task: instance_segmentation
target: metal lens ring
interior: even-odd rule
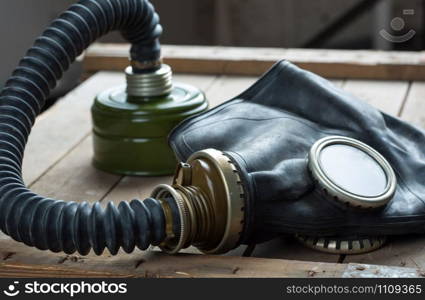
[[[309,154],[309,160],[308,165],[312,176],[324,193],[333,199],[348,206],[360,208],[375,208],[384,206],[391,200],[395,193],[397,183],[396,176],[389,162],[379,153],[371,147],[357,140],[347,137],[331,136],[319,140],[312,147]]]

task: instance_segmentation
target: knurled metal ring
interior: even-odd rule
[[[171,245],[168,243],[164,245],[160,245],[160,249],[169,254],[175,254],[185,247],[186,241],[188,237],[188,233],[186,229],[188,226],[188,213],[183,200],[180,194],[174,189],[170,185],[161,184],[156,187],[152,192],[151,197],[158,199],[163,199],[170,195],[175,202],[179,212],[180,222],[180,233],[178,241],[175,245]],[[170,222],[170,220],[167,221]]]
[[[201,250],[205,253],[224,253],[235,248],[240,240],[240,237],[243,230],[244,222],[245,192],[239,174],[239,172],[231,159],[222,152],[214,149],[207,149],[194,153],[188,160],[188,162],[198,159],[205,159],[213,163],[213,164],[220,173],[222,180],[225,184],[227,199],[227,221],[223,237],[219,244],[213,249],[205,250]]]
[[[396,176],[389,162],[379,153],[374,149],[366,144],[352,138],[337,136],[330,136],[319,140],[312,147],[309,153],[309,160],[308,165],[312,176],[318,184],[321,189],[332,199],[336,200],[341,203],[354,207],[363,208],[375,208],[383,206],[391,200],[395,193],[397,184]],[[332,145],[347,146],[352,147],[362,152],[374,160],[374,163],[379,165],[386,177],[386,185],[384,189],[380,194],[371,196],[358,194],[344,188],[329,177],[324,170],[324,167],[321,163],[320,155],[325,148]],[[341,176],[350,176],[349,171]],[[345,172],[342,169],[341,173]]]

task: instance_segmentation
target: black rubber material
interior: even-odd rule
[[[125,252],[132,252],[136,246],[141,249],[145,249],[151,244],[158,245],[165,237],[165,218],[160,204],[156,199],[134,200],[129,203],[123,201],[116,207],[110,202],[104,210],[98,202],[92,206],[87,203],[68,202],[45,198],[30,191],[23,182],[21,166],[25,145],[33,124],[51,90],[78,55],[99,37],[113,30],[120,30],[125,38],[132,43],[131,57],[142,62],[156,60],[160,57],[160,45],[158,39],[162,31],[158,17],[148,0],[84,0],[73,5],[57,19],[50,26],[28,51],[6,84],[0,95],[0,229],[16,240],[43,250],[48,249],[55,252],[63,251],[70,254],[76,251],[83,255],[88,254],[91,248],[100,256],[106,246],[112,254],[116,254],[121,246]]]
[[[185,120],[177,126],[169,136],[169,142],[179,161],[185,161],[195,152],[209,148],[220,149],[236,163],[245,189],[246,203],[245,228],[241,236],[242,243],[249,244],[263,242],[282,235],[297,234],[316,237],[379,236],[419,233],[425,234],[425,130],[413,126],[399,119],[384,113],[335,86],[323,78],[301,69],[287,61],[281,61],[246,91],[227,102],[208,111]],[[373,209],[366,209],[344,205],[323,192],[309,172],[309,153],[316,142],[328,136],[350,137],[366,144],[381,154],[390,164],[396,175],[397,183],[395,194],[385,206]],[[339,175],[356,181],[352,173],[339,165],[346,172]]]

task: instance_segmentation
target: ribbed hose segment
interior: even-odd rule
[[[156,199],[134,200],[129,203],[123,202],[116,207],[110,202],[105,210],[98,202],[92,206],[86,203],[68,202],[45,198],[34,193],[27,189],[22,178],[22,161],[25,145],[33,124],[51,90],[78,55],[99,37],[113,30],[120,30],[125,38],[132,43],[131,58],[142,62],[156,60],[160,57],[160,47],[158,39],[162,31],[158,17],[148,0],[82,0],[65,11],[36,41],[10,77],[0,95],[0,229],[16,240],[41,249],[49,249],[55,252],[63,251],[70,254],[76,251],[83,255],[87,255],[91,248],[100,256],[106,246],[112,254],[116,254],[121,246],[125,252],[132,252],[136,246],[141,249],[145,249],[151,244],[159,244],[165,237],[165,218],[160,204]]]

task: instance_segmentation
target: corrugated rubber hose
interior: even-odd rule
[[[150,244],[157,245],[165,238],[165,218],[160,202],[154,199],[136,200],[129,202],[122,202],[116,207],[110,202],[104,210],[99,203],[92,205],[85,202],[69,202],[46,198],[30,191],[25,185],[22,178],[22,161],[26,142],[36,118],[44,104],[46,98],[73,61],[96,39],[112,30],[120,30],[125,38],[132,43],[131,56],[132,60],[144,63],[160,60],[159,36],[162,32],[158,17],[148,0],[83,0],[73,5],[51,24],[28,51],[6,84],[0,95],[0,229],[16,240],[43,250],[62,251],[70,254],[76,251],[83,255],[88,254],[92,248],[96,254],[100,255],[106,246],[112,254],[116,254],[121,246],[125,252],[132,252],[136,246],[141,249],[146,249]]]

